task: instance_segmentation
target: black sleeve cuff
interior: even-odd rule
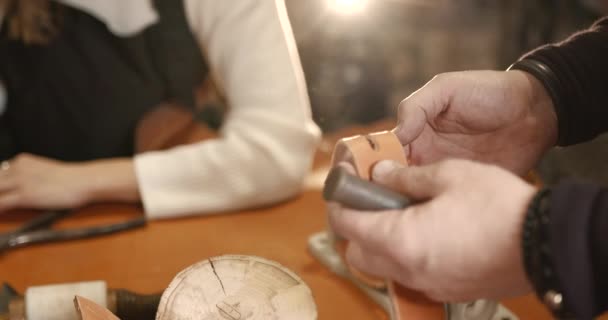
[[[559,80],[551,69],[545,64],[530,58],[520,60],[510,66],[507,70],[520,70],[529,73],[539,80],[552,99],[558,121],[558,139],[557,144],[562,145],[566,144],[569,129],[567,120],[568,118],[567,111],[564,106],[565,101],[560,95],[560,89]]]
[[[597,268],[606,263],[598,254],[608,243],[596,243],[602,235],[596,235],[597,229],[594,225],[597,216],[603,216],[605,223],[608,207],[602,208],[597,206],[603,202],[608,204],[608,194],[598,186],[570,181],[566,181],[551,189],[550,215],[551,219],[549,224],[550,244],[553,260],[553,264],[561,287],[565,305],[580,319],[591,319],[596,315],[606,310],[605,290],[601,285],[605,276],[605,270]]]
[[[556,104],[556,112],[558,117],[559,133],[558,145],[565,146],[587,141],[608,130],[608,88],[606,81],[608,70],[608,17],[600,20],[591,28],[582,32],[575,34],[563,42],[541,47],[524,56],[519,63],[528,64],[525,70],[536,76],[545,86]]]

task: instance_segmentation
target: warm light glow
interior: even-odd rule
[[[359,14],[359,13],[363,12],[367,4],[367,0],[328,0],[330,5],[331,9],[337,13],[347,15]]]

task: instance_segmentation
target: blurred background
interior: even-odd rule
[[[472,69],[505,69],[527,51],[545,43],[558,41],[575,31],[588,27],[594,20],[608,13],[608,1],[603,0],[325,0],[286,0],[289,13],[305,71],[315,120],[325,133],[331,132],[352,124],[365,124],[396,115],[396,108],[399,102],[436,75],[443,72]],[[544,159],[539,169],[545,181],[554,182],[567,175],[597,178],[602,176],[604,182],[608,182],[608,170],[597,170],[602,167],[608,169],[608,137],[601,137],[597,141],[568,150],[556,149]]]

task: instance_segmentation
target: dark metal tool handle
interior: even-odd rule
[[[115,312],[116,316],[123,320],[154,320],[159,304],[161,298],[161,294],[145,295],[141,295],[122,289],[114,290],[116,295],[116,308]]]
[[[35,218],[23,225],[17,229],[11,232],[11,234],[20,234],[25,232],[43,228],[47,227],[54,223],[57,220],[71,213],[67,210],[61,210],[59,211],[51,211],[41,214]]]
[[[13,247],[12,242],[21,235],[30,232],[33,230],[46,228],[53,224],[57,220],[70,213],[66,210],[61,210],[59,211],[51,211],[43,213],[16,229],[6,233],[0,233],[0,253],[7,249]]]
[[[146,219],[142,217],[125,222],[108,225],[83,228],[62,230],[55,230],[49,229],[29,232],[9,238],[7,245],[8,248],[14,248],[37,243],[57,241],[61,241],[79,239],[110,234],[146,225]]]
[[[323,191],[323,196],[325,200],[340,203],[350,208],[360,210],[368,210],[372,211],[392,209],[401,209],[410,205],[410,200],[403,195],[394,191],[360,178],[348,173],[347,170],[341,167],[335,167],[330,172],[326,179]]]

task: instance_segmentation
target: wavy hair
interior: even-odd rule
[[[8,30],[8,34],[10,38],[19,40],[28,45],[39,44],[46,44],[57,32],[58,15],[49,0],[0,0],[0,10],[5,12],[5,18],[4,25]]]

